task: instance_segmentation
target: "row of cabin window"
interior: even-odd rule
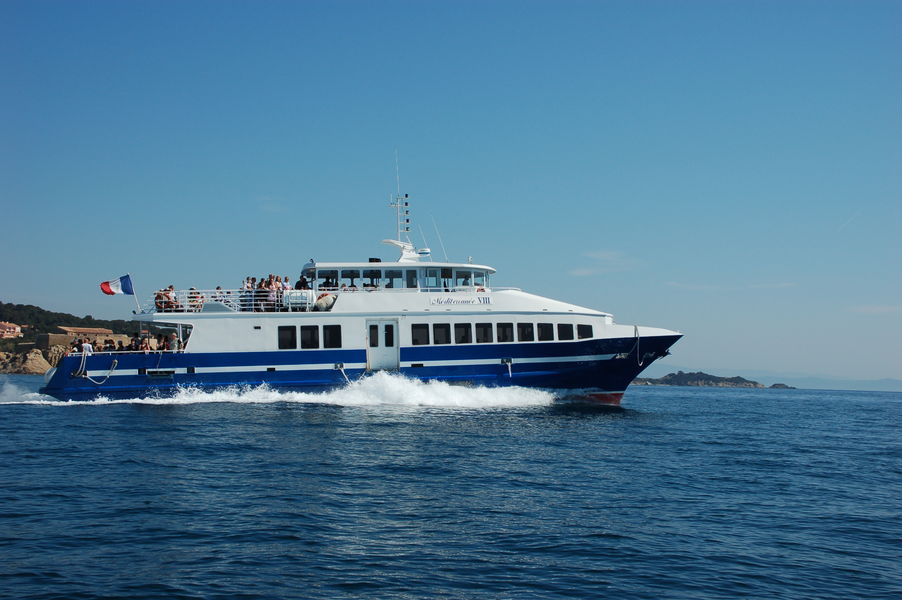
[[[555,325],[550,323],[496,323],[475,323],[475,343],[501,343],[514,342],[514,331],[516,327],[516,341],[522,342],[543,341],[555,341]],[[453,327],[453,340],[455,344],[464,344],[473,343],[473,323],[455,323]],[[452,324],[443,324],[432,324],[432,344],[452,344]],[[412,324],[411,329],[412,345],[428,345],[430,341],[430,324]],[[573,324],[557,324],[557,341],[574,340],[574,331]],[[593,338],[593,325],[579,324],[576,329],[578,339]]]
[[[320,326],[316,325],[302,326],[300,328],[300,349],[342,348],[341,325],[322,325],[322,337],[320,333]],[[298,349],[298,326],[278,326],[278,349]],[[322,338],[322,346],[319,344]]]
[[[414,269],[403,270],[359,269],[320,269],[314,274],[320,288],[337,287],[342,284],[352,287],[360,285],[364,287],[405,288],[418,288],[418,270]],[[423,282],[426,288],[441,288],[474,286],[483,287],[487,285],[487,274],[483,271],[466,270],[446,268],[430,268],[425,270]]]

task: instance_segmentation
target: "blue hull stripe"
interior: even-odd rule
[[[134,397],[153,393],[172,394],[181,386],[208,388],[266,384],[274,388],[308,391],[320,391],[345,385],[345,377],[334,365],[342,364],[346,375],[352,379],[366,374],[366,349],[216,353],[150,353],[96,354],[88,357],[85,365],[91,378],[104,383],[98,385],[85,378],[71,376],[81,365],[82,356],[63,357],[43,393],[62,399],[80,399],[101,395],[109,397]],[[663,336],[641,340],[642,357],[635,355],[635,338],[559,343],[480,344],[400,348],[401,374],[423,380],[463,381],[490,386],[519,386],[572,389],[576,388],[620,392],[652,361],[663,354],[680,336]],[[115,368],[110,372],[113,360],[118,361]]]

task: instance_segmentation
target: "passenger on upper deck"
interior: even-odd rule
[[[169,312],[178,310],[180,306],[176,299],[174,285],[171,285],[166,288],[159,290],[155,293],[155,308],[160,311]]]
[[[282,288],[280,276],[270,277],[269,286],[268,285],[269,291],[267,297],[268,302],[266,310],[270,311],[274,311],[277,305],[281,304]]]
[[[189,311],[194,312],[201,312],[205,299],[202,293],[198,292],[195,287],[191,287],[189,291],[188,296]]]
[[[305,290],[309,289],[309,284],[306,278],[302,274],[299,279],[295,285],[294,289],[299,290]]]
[[[265,309],[266,298],[268,294],[265,281],[261,279],[253,293],[253,312],[261,312]]]
[[[174,285],[171,284],[165,291],[165,294],[168,304],[167,310],[172,311],[178,311],[182,309],[181,305],[178,301]]]
[[[256,278],[251,277],[247,277],[244,282],[241,289],[241,293],[239,301],[240,310],[246,312],[253,311],[253,297],[256,284]]]

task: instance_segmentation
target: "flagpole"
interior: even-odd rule
[[[133,296],[136,303],[137,310],[135,314],[140,314],[141,312],[141,308],[140,304],[138,300],[138,295],[135,289],[135,288],[134,284],[132,279],[131,281],[130,273],[127,273],[127,277],[128,276],[132,286]]]

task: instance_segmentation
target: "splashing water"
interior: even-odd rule
[[[265,385],[233,387],[209,391],[190,387],[181,388],[174,396],[149,396],[132,399],[110,399],[102,396],[88,401],[59,401],[48,396],[28,391],[10,381],[3,381],[0,390],[0,404],[36,404],[62,406],[92,404],[187,404],[224,402],[239,403],[274,403],[281,402],[357,406],[441,407],[446,408],[495,408],[541,406],[551,404],[556,396],[548,391],[518,387],[496,388],[459,386],[437,381],[424,382],[399,375],[380,372],[338,389],[327,392],[309,393],[274,390]]]
[[[30,391],[16,384],[4,377],[0,381],[0,405],[5,404],[66,404],[57,401],[49,396]]]

